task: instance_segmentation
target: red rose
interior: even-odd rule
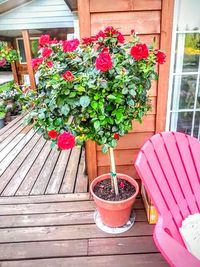
[[[55,130],[52,130],[48,131],[48,136],[52,139],[56,139],[58,137],[59,133]]]
[[[148,47],[147,48],[146,44],[136,44],[136,45],[132,47],[130,52],[133,58],[137,61],[142,59],[146,59],[147,58],[149,54]]]
[[[155,51],[156,58],[156,62],[160,64],[161,64],[165,63],[166,59],[166,54],[160,51]]]
[[[125,40],[124,36],[119,32],[117,32],[117,39],[119,43],[123,44]]]
[[[95,37],[85,37],[87,38],[82,38],[82,44],[84,45],[88,45],[92,44],[95,40]]]
[[[70,81],[70,82],[74,80],[75,77],[74,76],[70,71],[66,71],[62,76],[64,79]]]
[[[53,66],[53,62],[51,61],[47,61],[46,63],[49,68],[52,68]]]
[[[103,39],[107,36],[106,35],[103,31],[99,31],[97,35],[95,37],[98,42],[99,37],[100,38],[104,38]]]
[[[115,133],[113,137],[114,137],[114,139],[118,140],[119,138],[119,134],[117,133]]]
[[[107,26],[104,31],[105,32],[107,36],[111,36],[117,32],[117,30],[115,30],[113,26]]]
[[[97,69],[103,72],[105,72],[112,68],[113,65],[111,57],[109,53],[107,52],[101,52],[96,59],[95,65]]]
[[[61,150],[71,149],[75,146],[76,142],[75,144],[75,137],[69,132],[64,132],[58,136],[58,139],[57,144],[58,148],[63,149]]]
[[[40,46],[42,46],[46,45],[50,43],[50,36],[48,35],[41,35],[39,41]]]
[[[43,59],[41,58],[34,58],[31,60],[31,64],[34,70],[35,69],[39,67],[39,66],[43,61]]]
[[[72,39],[74,40],[64,41],[62,43],[64,53],[65,52],[72,52],[77,49],[77,48],[79,44],[79,40],[77,39]]]
[[[42,53],[42,57],[47,58],[52,54],[53,50],[51,48],[45,47],[44,46]]]
[[[51,42],[50,40],[50,44],[57,44],[58,42],[58,41],[55,37]]]

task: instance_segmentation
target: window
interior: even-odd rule
[[[191,135],[200,139],[200,19],[199,15],[200,5],[200,0],[176,0],[175,6],[173,38],[172,49],[170,86],[169,91],[167,126],[167,130],[183,132]]]
[[[26,60],[25,52],[24,43],[22,38],[17,38],[17,47],[19,51],[20,57],[20,64],[25,64],[27,63]],[[30,43],[32,55],[33,58],[37,57],[39,41],[39,38],[37,37],[32,37],[34,38],[30,38]]]

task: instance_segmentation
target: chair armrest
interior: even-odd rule
[[[159,221],[157,223],[155,227],[154,234],[154,240],[156,244],[156,245],[164,257],[168,262],[170,266],[177,267],[200,267],[200,260],[199,260],[191,254],[188,250],[169,235],[163,228],[163,221],[161,217],[159,217]]]

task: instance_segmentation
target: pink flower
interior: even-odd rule
[[[146,59],[149,55],[148,46],[147,48],[146,44],[136,44],[136,45],[132,47],[130,52],[133,58],[137,61],[142,59]]]
[[[70,82],[74,80],[75,77],[74,76],[70,71],[66,71],[62,76],[65,80],[70,81]]]
[[[34,70],[35,69],[39,67],[39,66],[43,61],[43,59],[41,58],[34,58],[31,60],[31,64]]]
[[[51,48],[45,47],[44,46],[42,53],[42,57],[44,58],[48,58],[50,55],[51,57],[51,55],[53,51]]]
[[[58,136],[58,139],[57,144],[58,148],[62,149],[63,150],[71,149],[76,145],[75,138],[70,132],[64,132]]]
[[[0,67],[3,67],[6,63],[6,59],[5,58],[1,58],[3,59],[0,59]]]
[[[72,52],[77,49],[77,48],[79,44],[79,40],[77,39],[72,39],[74,40],[64,41],[62,43],[64,53],[65,52]]]
[[[40,46],[48,45],[50,42],[50,36],[48,35],[41,35],[39,41]]]
[[[53,61],[49,60],[51,61],[47,61],[46,63],[49,68],[52,68],[53,66]]]
[[[109,53],[107,52],[101,52],[96,59],[95,65],[97,69],[103,72],[105,72],[112,68],[113,65],[111,57]]]

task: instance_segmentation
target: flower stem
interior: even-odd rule
[[[110,147],[109,150],[110,154],[111,168],[111,175],[112,185],[114,188],[115,194],[118,195],[119,195],[119,191],[117,181],[117,177],[115,163],[114,153],[113,148]]]

